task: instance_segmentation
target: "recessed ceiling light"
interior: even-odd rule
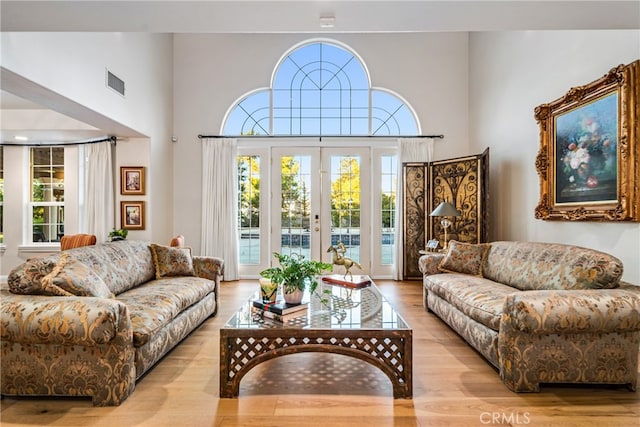
[[[20,141],[27,141],[28,139],[28,137],[20,135],[15,135],[14,138],[15,140]]]

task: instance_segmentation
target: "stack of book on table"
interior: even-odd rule
[[[293,305],[288,304],[283,301],[272,303],[266,303],[260,300],[254,300],[252,310],[253,313],[261,316],[261,317],[283,322],[302,316],[306,315],[306,311],[308,307],[308,303]]]

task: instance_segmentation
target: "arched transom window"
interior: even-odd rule
[[[223,134],[231,136],[250,135],[317,135],[380,136],[419,135],[419,127],[414,112],[401,97],[385,89],[371,87],[369,75],[361,59],[346,48],[334,42],[314,41],[297,46],[285,55],[274,70],[271,88],[256,90],[245,96],[230,109],[223,124]]]

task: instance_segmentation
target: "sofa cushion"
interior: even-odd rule
[[[147,343],[154,334],[173,320],[182,311],[201,300],[207,295],[215,290],[215,282],[203,278],[184,276],[186,277],[173,277],[154,280],[118,295],[116,299],[126,304],[130,314],[132,323],[134,346],[139,347]]]
[[[114,296],[101,278],[88,267],[84,264],[74,259],[70,258],[68,254],[64,253],[57,264],[52,271],[41,279],[42,288],[55,295],[66,296],[72,295],[105,298],[110,298]]]
[[[543,290],[617,288],[623,272],[623,266],[620,260],[608,254],[591,249],[576,246],[552,243],[528,242],[492,242],[483,269],[483,275],[492,280],[509,285],[521,290]]]
[[[132,240],[123,240],[92,246],[87,246],[66,251],[70,257],[79,261],[91,268],[105,283],[112,293],[117,295],[155,278],[155,271],[148,242]]]
[[[15,294],[32,295],[59,295],[60,290],[55,290],[43,289],[42,282],[42,278],[51,272],[60,258],[56,255],[49,255],[51,256],[33,258],[29,259],[24,263],[16,267],[9,273],[8,280],[9,291]]]
[[[511,287],[479,277],[465,274],[450,273],[427,276],[424,280],[424,286],[427,291],[431,292],[450,303],[456,308],[474,320],[498,332],[505,298],[508,295],[518,291]]]
[[[166,276],[194,276],[193,262],[191,254],[191,249],[186,247],[172,247],[155,244],[151,244],[150,248],[152,255],[156,273],[156,280]]]
[[[68,355],[91,354],[96,345],[114,344],[119,334],[124,338],[130,333],[129,315],[125,306],[113,299],[101,298],[92,298],[84,303],[90,298],[51,297],[45,298],[35,298],[30,295],[16,295],[0,290],[0,315],[2,319],[2,327],[0,327],[0,337],[3,346],[13,343],[29,344],[20,348],[24,356],[16,368],[22,374],[14,380],[23,382],[28,370],[38,371],[44,368],[44,361],[29,363],[30,358],[40,353],[43,358],[60,364],[62,360],[56,360],[55,350],[50,354],[48,345],[52,344]],[[75,371],[74,380],[79,380],[78,376],[85,375],[86,370]],[[7,348],[3,348],[2,356],[6,356]],[[3,372],[3,381],[8,373]],[[81,346],[87,346],[84,353]]]
[[[445,257],[438,266],[439,270],[443,272],[453,272],[473,275],[482,276],[482,267],[489,248],[489,244],[472,244],[460,242],[454,240],[450,241],[447,253]]]

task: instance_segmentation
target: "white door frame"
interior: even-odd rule
[[[287,152],[291,154],[326,153],[352,154],[361,156],[361,212],[370,212],[365,228],[361,226],[361,253],[366,253],[367,260],[363,266],[365,273],[382,279],[393,278],[393,265],[381,265],[380,247],[381,201],[380,189],[381,173],[380,158],[384,155],[396,155],[397,147],[397,140],[392,138],[386,143],[372,147],[370,141],[351,138],[342,140],[338,139],[323,140],[320,148],[317,139],[311,142],[302,137],[298,140],[290,138],[259,138],[253,137],[239,141],[238,155],[256,155],[261,157],[260,177],[261,183],[260,203],[261,209],[260,234],[260,265],[240,265],[240,278],[257,278],[260,271],[274,263],[273,248],[280,245],[280,241],[274,242],[272,230],[277,230],[281,225],[279,205],[272,200],[280,190],[280,179],[274,180],[273,175],[280,170],[279,164],[275,162],[274,152]],[[320,234],[331,229],[330,203],[327,203],[320,215]],[[326,252],[330,238],[330,231],[320,239],[319,253],[317,258],[330,263],[331,258]],[[322,174],[323,194],[330,193],[330,179],[328,175]],[[319,204],[319,200],[311,203],[312,220],[310,227],[312,233],[315,233],[314,210]]]

